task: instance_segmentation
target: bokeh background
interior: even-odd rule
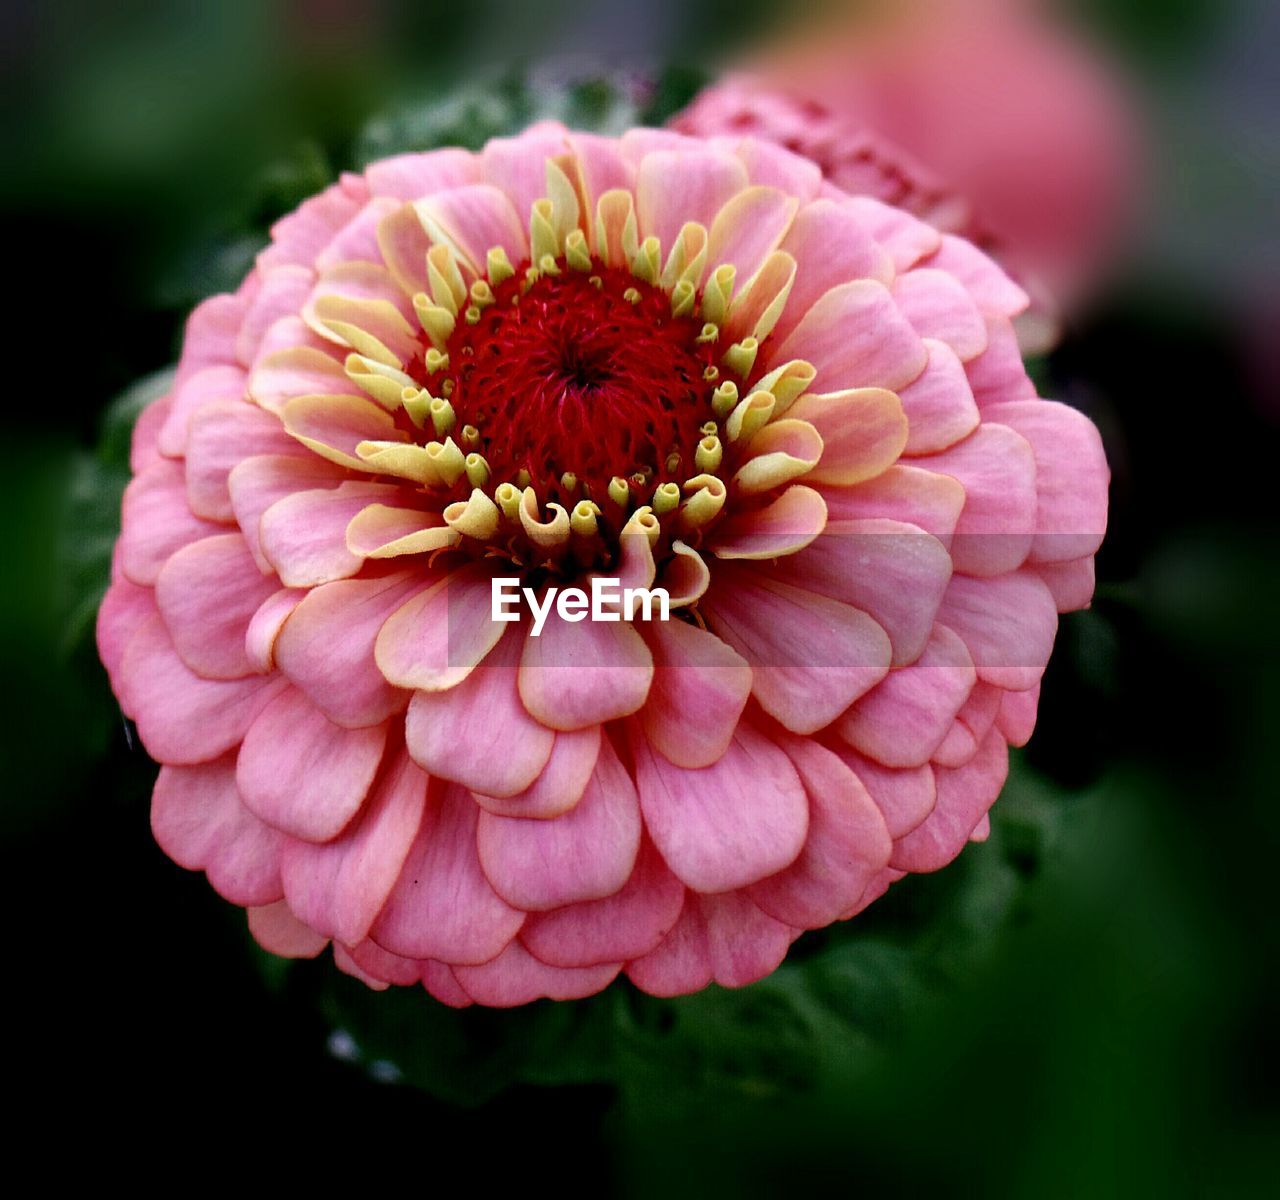
[[[504,1013],[444,1010],[419,992],[371,994],[323,961],[285,965],[255,951],[237,911],[156,849],[147,826],[152,767],[124,727],[93,649],[93,616],[105,582],[133,414],[163,383],[192,304],[239,281],[274,219],[345,170],[400,149],[480,143],[544,115],[606,131],[670,118],[716,70],[777,37],[797,12],[762,0],[553,3],[87,3],[8,0],[0,14],[4,117],[0,127],[9,343],[0,498],[5,586],[0,622],[3,729],[4,1054],[7,1089],[27,1120],[68,1147],[144,1173],[171,1153],[233,1169],[246,1158],[291,1173],[346,1160],[377,1181],[408,1171],[429,1187],[449,1171],[557,1185],[575,1177],[619,1194],[768,1194],[833,1185],[899,1195],[1067,1196],[1276,1196],[1280,1126],[1276,872],[1280,838],[1277,525],[1280,309],[1275,215],[1280,201],[1280,8],[1265,0],[1088,0],[1063,10],[1124,72],[1144,134],[1143,207],[1104,286],[1033,369],[1045,392],[1083,408],[1101,425],[1115,478],[1094,608],[1065,618],[1044,688],[1039,728],[993,813],[993,836],[937,876],[909,878],[850,925],[803,937],[776,975],[750,988],[657,1002],[619,984],[594,1000]]]

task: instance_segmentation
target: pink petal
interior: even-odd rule
[[[276,417],[241,400],[212,402],[201,409],[190,420],[187,447],[186,481],[188,504],[197,516],[219,521],[234,520],[234,510],[228,487],[228,477],[231,470],[246,458],[262,455],[312,457],[283,428]]]
[[[638,163],[636,182],[636,213],[640,239],[653,235],[659,238],[664,256],[674,243],[683,225],[690,221],[701,223],[709,229],[723,206],[747,185],[747,173],[741,162],[731,155],[689,143],[677,150],[659,150],[645,155]],[[708,258],[708,270],[719,264]]]
[[[505,817],[551,819],[568,812],[580,802],[594,772],[601,745],[601,726],[591,726],[578,731],[557,733],[551,754],[544,768],[529,787],[513,796],[502,798],[473,792],[473,798],[486,812]]]
[[[175,392],[194,374],[214,365],[234,366],[236,362],[235,345],[237,335],[251,296],[247,290],[242,295],[215,295],[197,305],[188,318],[185,326],[181,357],[174,380],[173,388]]]
[[[844,602],[870,615],[888,635],[893,649],[892,665],[901,666],[914,661],[923,652],[951,573],[951,558],[937,538],[910,524],[889,520],[830,522],[824,534],[806,549],[781,561],[769,573],[782,581]]]
[[[506,624],[492,620],[490,598],[493,570],[486,564],[473,564],[454,570],[423,589],[388,616],[377,635],[375,654],[378,668],[388,681],[400,687],[433,691],[446,690],[462,682],[491,651],[507,628]]]
[[[189,422],[194,414],[212,401],[242,401],[246,391],[246,374],[239,366],[217,364],[192,373],[179,382],[175,379],[169,409],[157,435],[157,445],[161,454],[171,457],[180,457],[185,451]]]
[[[367,262],[381,265],[382,259],[377,240],[377,228],[382,219],[401,208],[400,202],[393,197],[375,197],[366,203],[343,227],[316,258],[314,267],[321,272],[345,262]],[[293,311],[302,308],[300,303]]]
[[[237,532],[203,539],[176,552],[161,571],[156,582],[156,601],[177,651],[191,671],[210,679],[235,679],[249,674],[255,670],[246,653],[245,640],[248,624],[261,604],[277,590],[276,583],[260,574],[242,535]]]
[[[907,321],[888,290],[877,281],[862,279],[836,286],[822,295],[809,309],[772,356],[779,363],[795,358],[806,360],[816,368],[823,389],[830,392],[856,388],[880,387],[896,391],[919,376],[927,363],[927,354],[918,334]]]
[[[620,891],[632,873],[640,841],[641,819],[634,785],[607,738],[603,740],[594,773],[579,804],[559,818],[547,820],[499,816],[484,810],[480,813],[477,834],[477,848],[484,873],[500,896],[516,907],[529,911],[544,911],[577,902],[601,899]]]
[[[1036,470],[1034,457],[1027,441],[1005,426],[988,422],[943,453],[915,460],[917,466],[956,478],[965,488],[966,499],[950,548],[955,571],[971,575],[994,576],[1016,570],[1025,560],[1031,548],[1036,519]]]
[[[385,621],[424,580],[418,573],[407,572],[374,578],[331,582],[311,590],[285,623],[276,644],[275,657],[282,671],[332,722],[351,729],[376,724],[403,710],[409,700],[408,693],[389,684],[375,663],[374,642]]]
[[[1091,602],[1095,588],[1095,566],[1093,556],[1060,563],[1029,563],[1027,569],[1039,577],[1049,589],[1059,612],[1064,613],[1087,608]]]
[[[941,624],[936,626],[922,655],[914,664],[893,671],[840,719],[836,728],[840,736],[861,753],[891,767],[913,767],[928,762],[944,738],[976,683],[976,674],[968,651],[959,636]]]
[[[120,567],[129,580],[144,586],[153,586],[163,566],[176,551],[204,537],[227,532],[227,526],[210,521],[203,521],[187,508],[187,486],[182,474],[182,464],[161,459],[134,478],[125,490],[120,527]]]
[[[245,632],[244,643],[246,656],[253,670],[260,674],[265,674],[275,669],[274,647],[282,626],[307,593],[302,589],[281,589],[271,594],[254,613]]]
[[[789,488],[765,507],[732,515],[715,526],[707,544],[717,557],[728,559],[757,559],[774,558],[793,553],[811,543],[822,533],[827,521],[827,509],[821,494],[808,486],[796,485]]]
[[[934,453],[954,444],[977,429],[981,418],[963,365],[949,345],[927,337],[924,342],[929,361],[921,375],[900,391],[899,395],[908,423],[908,437],[904,453],[911,455]]]
[[[808,159],[762,139],[747,137],[733,144],[733,150],[747,169],[749,183],[774,187],[803,201],[811,200],[817,193],[821,183],[821,169]],[[720,145],[722,141],[733,142],[733,139],[712,139],[713,144]]]
[[[953,768],[962,766],[973,758],[995,721],[1003,691],[980,681],[974,688],[958,714],[951,730],[933,757],[934,767]]]
[[[901,402],[894,393],[882,389],[870,388],[825,394],[810,393],[800,397],[787,412],[789,417],[811,424],[821,436],[824,444],[821,460],[806,476],[807,483],[851,486],[879,476],[896,461],[907,443],[908,421]]]
[[[402,957],[439,960],[448,963],[483,963],[495,957],[514,938],[524,920],[524,914],[508,905],[495,893],[482,872],[475,847],[478,808],[461,787],[431,787],[422,823],[398,880],[372,930],[372,937],[379,945]]]
[[[130,469],[133,474],[137,475],[160,458],[158,443],[159,433],[171,410],[172,400],[169,395],[164,395],[146,405],[136,420],[131,436]]]
[[[236,339],[236,356],[241,365],[247,368],[253,363],[259,346],[268,328],[279,319],[299,312],[313,284],[315,273],[309,266],[283,265],[260,272],[261,284],[247,309]]]
[[[291,835],[308,841],[325,842],[342,832],[362,806],[381,760],[387,733],[385,725],[351,731],[332,724],[297,688],[287,687],[254,720],[246,733],[237,761],[236,782],[247,806],[267,823]]]
[[[1007,743],[997,730],[991,730],[977,755],[969,764],[955,770],[935,769],[937,784],[937,802],[931,815],[917,828],[895,843],[892,864],[897,869],[918,872],[938,870],[952,861],[959,853],[998,795],[1007,777],[1008,765]]]
[[[981,679],[1002,688],[1021,692],[1037,685],[1047,664],[1057,629],[1057,613],[1053,599],[1043,581],[1025,570],[995,579],[976,579],[959,575],[953,577],[937,616],[964,639]]]
[[[228,754],[213,762],[191,767],[163,766],[152,794],[151,827],[158,844],[170,858],[187,869],[205,871],[215,891],[233,903],[245,906],[268,905],[284,896],[279,869],[283,837],[246,810],[236,789],[234,756]]]
[[[1097,552],[1106,530],[1109,470],[1098,429],[1083,414],[1065,405],[1043,400],[1027,400],[989,406],[984,419],[1008,425],[1028,441],[1034,454],[1037,503],[1035,537],[1030,551],[1033,560],[1057,562],[1088,557]]]
[[[255,940],[267,951],[282,957],[304,959],[317,957],[328,943],[327,939],[309,929],[292,914],[284,900],[261,907],[252,907],[247,910],[248,926]]]
[[[1011,746],[1025,746],[1034,731],[1041,688],[1037,686],[1022,692],[1008,691],[1003,693],[1001,703],[996,722],[1000,732]]]
[[[890,836],[896,840],[920,825],[933,809],[936,801],[936,788],[933,770],[929,765],[905,769],[891,768],[837,745],[834,750],[861,781],[881,813]]]
[[[552,729],[571,730],[623,717],[637,711],[645,702],[654,672],[652,656],[644,641],[628,621],[602,622],[587,620],[574,624],[554,613],[548,617],[539,637],[526,637],[519,670],[519,693],[531,716]]]
[[[393,485],[347,481],[336,487],[294,492],[275,502],[262,515],[259,526],[259,537],[263,553],[288,587],[310,587],[355,575],[364,561],[347,548],[346,529],[353,517],[371,504],[393,504],[401,495],[401,489]]]
[[[972,360],[987,348],[987,334],[985,321],[974,300],[960,282],[944,271],[918,267],[901,276],[893,283],[893,296],[903,314],[920,335],[940,341],[949,346],[963,363]]]
[[[518,212],[504,192],[489,184],[477,184],[439,192],[416,203],[415,208],[426,227],[441,232],[475,274],[482,276],[486,273],[487,251],[498,245],[505,249],[511,262],[516,265],[530,256],[525,230],[529,215],[528,208]]]
[[[682,621],[650,622],[644,630],[655,661],[653,684],[639,716],[647,740],[675,766],[694,768],[709,766],[725,753],[750,693],[752,673],[746,660],[717,636]]]
[[[731,265],[736,269],[736,290],[742,290],[782,239],[796,214],[798,203],[795,197],[775,188],[757,185],[746,187],[730,198],[717,213],[709,229],[707,261],[710,266]]]
[[[793,256],[797,264],[796,278],[782,316],[774,332],[779,341],[786,337],[815,303],[832,288],[859,279],[875,280],[887,285],[893,280],[893,267],[885,251],[865,230],[862,224],[843,202],[819,200],[801,207],[779,247]]]
[[[546,194],[546,159],[560,156],[568,151],[567,130],[558,123],[547,121],[530,126],[517,137],[495,138],[487,142],[480,155],[484,180],[501,188],[506,194],[515,210],[523,219],[527,219],[533,202]]]
[[[901,209],[889,205],[867,196],[857,196],[845,202],[850,212],[857,217],[865,229],[888,253],[898,274],[907,271],[926,256],[935,252],[941,246],[941,236],[936,229]]]
[[[691,893],[686,898],[678,921],[667,936],[648,954],[627,963],[626,974],[637,987],[650,994],[663,997],[685,995],[701,990],[712,981],[713,971],[708,951],[706,924],[697,896]]]
[[[446,964],[433,961],[428,961],[422,964],[422,983],[424,987],[433,998],[451,1007],[458,1009],[470,1006],[474,1003],[457,981],[452,968]]]
[[[699,891],[720,892],[752,883],[788,866],[802,850],[808,826],[808,805],[802,784],[785,754],[754,728],[742,724],[726,752],[714,765],[696,771],[675,766],[656,752],[638,730],[633,730],[632,742],[639,795],[647,829],[672,871],[687,885]]]
[[[1025,310],[1030,305],[1030,297],[993,260],[965,239],[951,234],[944,234],[939,249],[925,261],[927,266],[941,270],[959,280],[985,314],[1011,318]]]
[[[701,607],[713,630],[752,666],[752,693],[765,711],[793,732],[809,734],[823,728],[884,677],[890,666],[891,648],[889,638],[870,616],[847,604],[770,579],[751,570],[723,565],[717,572]]]
[[[449,147],[426,153],[407,153],[379,160],[368,167],[364,175],[374,196],[390,196],[405,201],[412,201],[440,190],[478,181],[481,176],[481,162],[478,156],[466,150]]]
[[[540,998],[563,1000],[583,998],[604,989],[619,973],[620,963],[581,968],[560,968],[548,966],[532,956],[518,941],[513,941],[493,961],[477,966],[455,966],[454,975],[467,994],[478,1003],[501,1008],[519,1006]]]
[[[291,263],[310,266],[336,234],[359,210],[365,199],[365,194],[355,194],[340,182],[304,202],[298,209],[279,220],[271,229],[272,243],[259,257],[259,263],[269,269]]]
[[[228,488],[235,517],[259,568],[265,574],[274,573],[274,568],[262,551],[259,532],[262,514],[277,501],[296,492],[308,491],[323,486],[336,486],[348,476],[343,469],[317,456],[295,457],[268,455],[247,458],[235,467],[228,477]]]
[[[963,486],[952,477],[924,470],[912,465],[899,464],[892,467],[875,478],[851,487],[825,487],[823,493],[831,522],[891,519],[919,527],[948,547],[964,504],[965,496]]]
[[[782,961],[795,935],[795,930],[763,912],[742,892],[730,892],[722,895],[702,895],[697,898],[705,923],[707,952],[714,981],[724,987],[735,988],[752,983],[771,973]]]
[[[158,614],[141,624],[124,652],[119,674],[126,690],[122,700],[136,722],[141,740],[151,757],[162,763],[185,765],[210,761],[238,743],[257,714],[278,692],[283,681],[255,676],[230,681],[206,680],[192,673],[178,656]]]
[[[365,939],[397,880],[422,822],[428,779],[402,750],[387,762],[361,815],[339,837],[322,845],[287,839],[280,867],[284,890],[292,910],[311,927],[352,947]]]
[[[99,654],[106,669],[114,692],[120,697],[124,690],[120,670],[124,654],[129,642],[147,618],[158,615],[153,588],[139,586],[121,575],[110,584],[98,612],[96,623],[96,640]]]
[[[556,734],[529,716],[517,693],[517,663],[524,631],[513,625],[486,658],[461,684],[444,692],[417,692],[412,699],[406,722],[406,739],[413,758],[431,774],[456,781],[468,789],[488,795],[511,797],[528,789],[549,762]]]
[[[810,807],[810,827],[800,858],[781,872],[751,886],[747,893],[752,902],[772,918],[798,928],[820,928],[835,920],[860,897],[874,877],[888,862],[893,845],[882,815],[860,780],[839,757],[812,740],[795,738],[783,744],[805,787]]]
[[[273,351],[259,358],[248,378],[247,386],[248,394],[257,405],[268,412],[279,413],[292,398],[305,395],[328,394],[365,395],[345,373],[342,363],[325,350],[304,346],[295,346],[287,349]]]
[[[667,868],[648,837],[643,838],[633,872],[624,887],[603,899],[581,902],[548,912],[531,914],[520,933],[521,942],[539,959],[551,966],[580,967],[629,961],[649,953],[671,930],[678,920],[686,889]]]
[[[567,139],[578,160],[587,212],[594,221],[597,200],[604,192],[615,189],[623,189],[634,192],[635,174],[634,166],[622,154],[616,139],[589,133],[572,132]]]
[[[988,345],[986,351],[965,365],[965,371],[975,400],[981,410],[990,404],[1036,398],[1035,386],[1028,377],[1014,330],[1007,320],[990,317],[987,321]]]

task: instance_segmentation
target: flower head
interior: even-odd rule
[[[848,198],[802,159],[763,143],[638,130],[612,141],[542,125],[473,154],[452,150],[388,159],[339,183],[283,220],[239,291],[203,303],[191,317],[173,389],[139,418],[112,584],[99,614],[99,648],[122,706],[160,767],[151,818],[160,846],[241,906],[261,944],[283,955],[316,955],[331,941],[338,966],[376,986],[419,982],[445,1003],[507,1005],[595,993],[621,972],[658,995],[749,983],[775,968],[799,932],[854,915],[906,872],[938,869],[984,832],[1012,744],[1028,738],[1059,611],[1087,604],[1105,518],[1106,465],[1094,427],[1072,410],[1035,397],[1009,325],[1026,296],[974,247],[870,198]],[[491,619],[492,580],[515,577],[535,596],[601,575],[670,594],[671,620],[579,620],[553,609],[542,628]]]

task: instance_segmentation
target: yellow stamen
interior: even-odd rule
[[[623,296],[624,300],[634,305],[640,302],[641,294],[636,288],[630,287],[624,291]]]
[[[680,489],[677,484],[670,482],[659,485],[655,491],[653,499],[653,509],[660,514],[670,511],[678,505],[680,498]]]
[[[715,323],[709,322],[704,324],[700,333],[695,340],[699,344],[710,344],[716,342],[719,336],[719,327]]]
[[[609,498],[616,504],[622,507],[626,507],[630,499],[630,491],[627,482],[624,478],[615,476],[611,480],[607,489]]]
[[[719,325],[723,325],[732,295],[736,272],[735,268],[730,264],[724,264],[714,270],[703,293],[700,310],[704,320]]]
[[[588,537],[597,534],[600,509],[596,504],[588,500],[582,500],[577,503],[572,511],[570,518],[571,531],[579,536]]]
[[[370,471],[392,475],[426,485],[438,485],[441,480],[433,458],[421,446],[387,441],[362,441],[356,447],[356,453]]]
[[[480,444],[480,434],[478,429],[474,425],[468,424],[463,426],[460,435],[460,439],[463,445],[472,450]]]
[[[466,300],[467,290],[455,257],[452,250],[447,244],[437,243],[427,253],[428,279],[432,296],[436,304],[446,308],[455,316]]]
[[[530,230],[531,258],[533,262],[540,264],[543,259],[549,257],[554,261],[561,249],[560,241],[556,234],[552,201],[546,197],[534,201],[531,207]]]
[[[413,296],[412,301],[420,323],[437,348],[443,349],[456,326],[455,314],[446,307],[434,304],[426,294],[420,292]]]
[[[458,501],[447,506],[442,514],[447,524],[457,532],[480,540],[488,540],[498,529],[500,515],[498,506],[476,486],[467,501]]]
[[[718,418],[722,419],[728,415],[738,403],[739,395],[737,384],[730,380],[726,380],[717,386],[712,398],[712,407]]]
[[[671,299],[672,315],[676,317],[683,317],[692,315],[696,298],[696,291],[692,283],[687,280],[680,280],[671,291]]]
[[[535,544],[545,549],[557,547],[567,540],[570,529],[569,514],[563,506],[551,501],[546,508],[553,514],[549,520],[543,521],[540,516],[536,494],[531,487],[525,487],[519,507],[519,516],[525,532]]]
[[[576,475],[571,472],[567,472],[561,475],[560,484],[562,490],[568,494],[571,494],[577,490],[579,481]]]
[[[745,440],[766,424],[772,416],[775,406],[775,398],[771,392],[752,392],[740,402],[726,420],[725,430],[730,441]]]
[[[430,401],[429,410],[433,425],[437,436],[443,437],[451,432],[456,422],[456,416],[451,404],[447,399],[435,398]]]
[[[651,508],[647,506],[640,506],[631,516],[623,530],[621,536],[625,538],[640,532],[644,533],[651,546],[656,543],[661,533],[661,525]]]
[[[712,434],[704,437],[699,443],[695,455],[695,465],[700,472],[713,472],[717,470],[722,462],[723,452],[722,445],[718,436]]]
[[[441,370],[447,370],[449,366],[449,354],[441,352],[434,347],[428,347],[425,356],[425,364],[428,374],[434,374]]]
[[[484,280],[477,280],[471,284],[470,293],[473,304],[482,310],[494,303],[494,295],[488,282]]]
[[[499,245],[491,248],[487,251],[486,266],[487,274],[490,284],[495,286],[514,276],[515,271],[503,246]]]
[[[758,341],[753,337],[747,337],[731,346],[722,360],[725,366],[739,376],[745,378],[749,373],[754,364],[759,345]]]
[[[428,442],[424,449],[430,457],[441,479],[446,486],[451,487],[462,477],[465,471],[465,456],[450,436],[442,443],[436,441]]]
[[[392,412],[401,405],[403,390],[416,386],[412,378],[399,369],[354,353],[348,355],[344,363],[345,375],[385,408]]]
[[[401,396],[401,404],[417,429],[424,429],[430,410],[430,405],[434,399],[426,389],[419,389],[415,386],[403,389]]]
[[[812,385],[817,373],[816,368],[810,363],[804,360],[791,360],[762,377],[751,391],[769,391],[773,393],[777,402],[776,412],[782,413]]]
[[[651,284],[657,284],[660,272],[661,250],[659,239],[652,235],[645,238],[631,259],[630,268],[633,275]]]
[[[518,519],[521,500],[521,491],[511,483],[505,481],[495,489],[494,497],[506,518],[513,521]]]
[[[580,229],[572,229],[566,237],[565,249],[568,265],[573,269],[585,272],[591,270],[592,262],[585,236]]]
[[[702,473],[685,482],[684,489],[686,493],[692,493],[682,506],[680,512],[680,526],[686,530],[696,530],[708,524],[720,511],[726,500],[725,484],[714,474]]]
[[[467,454],[464,461],[465,471],[469,482],[476,488],[481,488],[487,485],[490,477],[490,469],[486,459],[478,453],[472,452]]]

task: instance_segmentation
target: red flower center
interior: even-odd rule
[[[627,479],[647,497],[657,483],[687,479],[715,385],[715,344],[700,344],[701,321],[672,315],[670,294],[635,277],[629,270],[593,262],[592,273],[567,268],[526,282],[525,265],[493,290],[494,298],[473,324],[460,319],[447,344],[449,366],[427,380],[432,393],[441,394],[445,378],[453,382],[447,393],[460,426],[473,425],[479,432],[479,447],[496,481],[515,481],[523,470],[541,498],[570,505],[584,493],[561,485],[562,476],[571,474],[590,497],[602,502],[612,477]]]

